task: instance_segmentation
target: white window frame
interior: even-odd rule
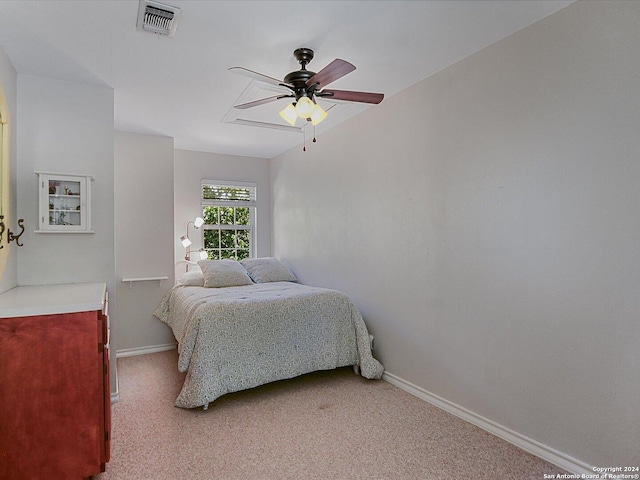
[[[204,249],[205,247],[204,231],[209,230],[249,230],[249,257],[254,259],[255,255],[257,238],[256,218],[257,202],[257,184],[253,182],[228,181],[218,180],[202,179],[200,186],[201,209],[204,217],[204,209],[209,206],[220,207],[249,207],[249,225],[231,225],[209,224],[205,223],[202,227],[202,243]],[[211,185],[227,187],[247,188],[253,190],[253,199],[249,200],[232,200],[204,199],[202,193],[204,185]]]

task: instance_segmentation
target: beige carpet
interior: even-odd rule
[[[99,480],[122,479],[341,479],[542,479],[545,475],[563,471],[474,426],[419,399],[386,382],[367,380],[357,376],[348,368],[312,374],[225,396],[212,403],[206,412],[201,409],[185,410],[173,406],[183,378],[177,371],[177,355],[175,351],[118,359],[120,402],[113,405],[112,454],[105,473],[98,476]]]

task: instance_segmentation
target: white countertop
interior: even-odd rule
[[[31,316],[103,310],[106,288],[106,283],[79,283],[77,284],[45,285],[39,286],[18,286],[0,295],[0,318]]]

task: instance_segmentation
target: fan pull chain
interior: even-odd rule
[[[314,124],[313,127],[313,136],[314,134],[312,142],[315,143],[316,143],[317,139],[316,141],[316,129]]]
[[[306,130],[303,126],[303,152],[306,152]]]

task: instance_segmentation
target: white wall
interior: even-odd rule
[[[274,254],[286,260],[304,283],[341,289],[354,298],[376,339],[376,353],[389,373],[581,462],[586,466],[640,465],[640,421],[640,325],[640,214],[640,134],[640,59],[638,55],[640,2],[578,2],[394,96],[318,138],[305,155],[297,148],[272,160]]]
[[[118,305],[117,311],[118,325],[117,352],[121,355],[176,344],[169,327],[154,317],[153,313],[165,292],[174,285],[173,236],[173,138],[117,132],[114,137],[116,245],[116,270]],[[169,280],[122,283],[121,278],[157,277],[166,275]]]
[[[6,226],[14,232],[18,233],[16,212],[17,196],[16,180],[17,136],[17,73],[0,45],[0,82],[4,91],[5,101],[9,110],[10,148],[9,168],[10,178],[9,186],[10,190],[10,205],[3,207],[3,213]],[[6,230],[2,239],[4,254],[9,256],[5,257],[4,271],[0,263],[0,293],[9,290],[17,285],[17,247],[15,243],[7,244]]]
[[[107,281],[113,286],[114,273],[113,154],[113,89],[26,75],[19,75],[18,94],[20,113],[18,124],[18,216],[25,219],[26,230],[23,236],[24,247],[19,251],[18,280],[20,285]],[[38,234],[33,232],[38,229],[38,186],[35,171],[95,175],[95,180],[92,184],[92,227],[96,234]]]
[[[20,74],[18,78],[18,104],[20,110],[17,125],[17,216],[24,219],[25,232],[21,240],[25,245],[18,250],[18,285],[93,282],[106,282],[110,295],[112,338],[117,338],[117,320],[112,313],[116,310],[114,247],[114,195],[113,90],[103,87]],[[34,233],[38,228],[38,184],[36,171],[95,175],[95,180],[92,185],[92,227],[96,234],[42,234]],[[115,372],[115,354],[112,358],[112,372]],[[115,375],[112,375],[112,390],[115,390]]]
[[[180,236],[185,234],[187,222],[192,221],[197,216],[202,216],[200,184],[202,179],[253,182],[257,184],[257,202],[256,215],[257,241],[256,256],[261,257],[271,255],[271,203],[269,165],[269,159],[236,156],[181,150],[176,150],[174,156],[174,165],[175,209],[174,213],[175,227],[175,255],[176,261],[184,259],[185,250],[178,240]],[[201,231],[194,231],[192,225],[189,230],[190,237],[193,242],[192,250],[202,247]],[[176,275],[181,275],[184,271],[184,265],[176,267]]]

